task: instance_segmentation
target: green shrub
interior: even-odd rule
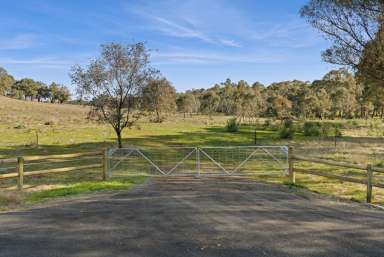
[[[303,132],[304,136],[324,136],[322,137],[333,136],[340,137],[341,135],[341,129],[342,125],[338,123],[322,122],[318,122],[308,121],[304,123],[303,128]]]
[[[349,128],[359,128],[359,124],[357,120],[348,120],[347,123]]]
[[[24,129],[27,127],[23,124],[16,124],[14,127],[14,129]]]
[[[296,130],[292,120],[288,119],[287,119],[283,121],[283,126],[280,128],[279,133],[279,137],[282,139],[292,139]]]
[[[240,125],[237,120],[236,118],[232,118],[227,121],[226,128],[227,132],[229,132],[233,133],[238,131]]]
[[[268,129],[271,125],[271,120],[270,119],[266,119],[264,122],[263,127],[263,129]]]
[[[278,124],[274,124],[270,119],[266,119],[268,120],[265,120],[263,125],[263,129],[266,130],[276,131],[280,129],[280,126]]]
[[[304,136],[320,136],[321,132],[321,126],[320,122],[308,122],[308,121],[303,124],[303,132]]]

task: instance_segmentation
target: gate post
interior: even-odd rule
[[[288,174],[290,182],[290,183],[295,184],[295,180],[294,165],[294,159],[293,154],[294,156],[294,150],[292,146],[288,146]]]
[[[18,172],[17,181],[17,186],[18,190],[22,190],[23,189],[23,185],[24,169],[24,158],[22,157],[17,157],[17,174]]]
[[[372,197],[372,189],[373,185],[372,184],[373,174],[372,167],[371,165],[367,165],[367,188],[366,201],[367,203],[371,203]]]
[[[102,166],[102,178],[104,181],[107,180],[108,176],[107,174],[108,172],[108,149],[106,149],[103,151]]]
[[[198,174],[199,177],[200,175],[200,151],[199,147],[196,147],[196,166]]]

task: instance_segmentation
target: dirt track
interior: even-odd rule
[[[92,257],[99,256],[139,256],[152,257],[173,256],[177,257],[192,256],[237,256],[241,257],[254,256],[349,256],[384,256],[384,211],[368,208],[358,204],[336,202],[294,193],[286,187],[256,183],[242,179],[228,179],[224,180],[211,178],[197,179],[155,179],[128,192],[99,194],[70,201],[49,204],[35,209],[0,214],[0,256],[24,257],[31,256],[37,257],[70,256]]]

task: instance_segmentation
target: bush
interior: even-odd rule
[[[238,123],[236,118],[232,118],[227,121],[226,128],[227,132],[232,132],[230,133],[237,132],[238,130],[240,125],[238,124],[240,123]]]
[[[305,122],[303,126],[303,132],[304,136],[320,136],[321,132],[321,124],[318,122]]]
[[[293,120],[287,119],[285,121],[284,119],[283,125],[279,132],[279,137],[282,139],[292,139],[296,130],[292,121]]]
[[[265,129],[269,128],[271,125],[271,120],[267,119],[264,121],[263,128]]]
[[[16,124],[14,127],[14,129],[24,129],[27,127],[23,124]]]
[[[333,136],[340,137],[341,135],[341,124],[337,123],[321,122],[308,122],[308,121],[304,123],[303,128],[303,132],[304,136],[324,136],[322,137]]]
[[[52,121],[48,121],[44,122],[44,125],[48,126],[49,125],[54,125],[54,122]]]
[[[268,120],[265,120],[263,125],[263,129],[266,130],[276,131],[280,129],[280,126],[276,124],[274,124],[270,119],[266,119]]]

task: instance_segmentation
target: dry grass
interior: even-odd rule
[[[89,110],[88,107],[74,105],[62,104],[40,103],[14,99],[0,96],[0,122],[2,123],[14,125],[20,124],[34,127],[40,125],[44,125],[44,123],[52,123],[58,125],[64,126],[72,124],[84,124],[88,123],[85,119]]]

